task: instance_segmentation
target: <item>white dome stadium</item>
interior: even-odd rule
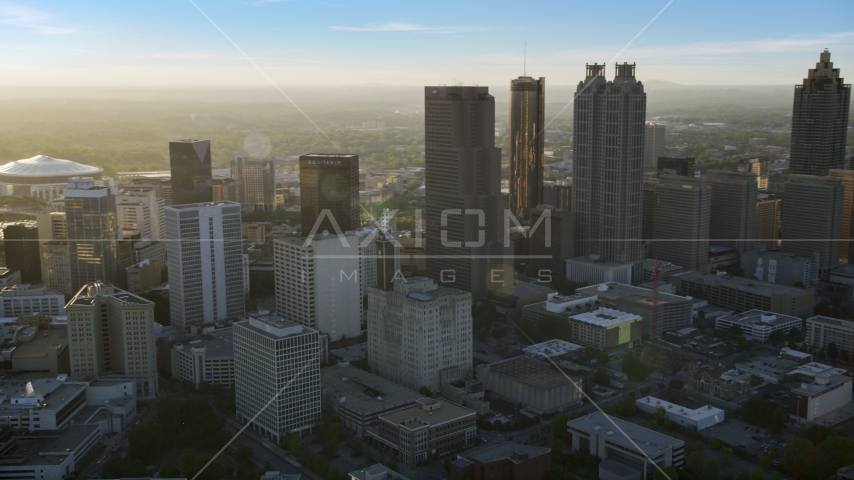
[[[85,165],[69,160],[57,159],[43,155],[38,155],[31,158],[14,161],[0,166],[0,182],[15,184],[51,184],[67,182],[69,178],[81,176],[90,177],[97,179],[101,178],[102,168]]]

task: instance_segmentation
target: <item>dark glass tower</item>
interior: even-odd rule
[[[6,265],[10,270],[19,270],[21,277],[21,283],[30,284],[40,282],[42,278],[41,271],[38,228],[34,222],[19,222],[12,224],[7,224],[4,229],[4,237]]]
[[[607,81],[605,77],[605,65],[587,65],[586,79],[578,84],[574,108],[574,147],[573,212],[576,216],[577,255],[598,254],[603,261],[633,264],[633,277],[638,280],[642,277],[643,248],[641,244],[642,230],[642,201],[646,95],[642,83],[635,79],[635,64],[617,64],[614,81]]]
[[[851,85],[844,84],[838,68],[833,68],[829,52],[826,48],[821,54],[815,69],[810,69],[802,85],[795,86],[792,120],[789,174],[827,176],[830,169],[844,169],[845,152],[851,90]]]
[[[92,179],[69,179],[69,187],[65,192],[65,203],[71,284],[72,289],[76,291],[86,284],[98,280],[122,287],[124,283],[124,276],[119,274],[118,243],[118,229],[115,196],[109,187],[95,187]]]
[[[212,181],[210,140],[203,140],[183,139],[169,143],[172,190],[172,204],[176,205],[207,202],[212,202]]]
[[[544,124],[544,95],[545,77],[536,80],[531,77],[523,76],[511,81],[510,116],[510,158],[509,162],[510,178],[510,208],[513,214],[520,218],[527,218],[532,208],[543,203],[543,186]]]
[[[361,225],[359,211],[359,157],[354,154],[307,154],[300,156],[300,185],[302,233],[305,237],[317,226],[316,233],[322,234],[325,230],[334,235],[336,230],[331,220],[330,214],[342,232],[359,229]],[[328,210],[328,214],[323,215],[323,210]]]

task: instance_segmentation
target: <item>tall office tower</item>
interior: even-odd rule
[[[171,323],[182,328],[193,325],[242,316],[245,312],[241,227],[241,206],[233,202],[204,203],[175,205],[165,208]]]
[[[705,177],[685,177],[673,175],[662,175],[654,185],[653,206],[653,229],[652,258],[680,265],[686,270],[699,268],[703,264],[708,263],[709,227],[711,200],[711,190]]]
[[[852,216],[854,216],[854,170],[842,170],[832,169],[828,172],[828,176],[841,178],[844,190],[840,231],[840,235],[839,254],[841,262],[850,263],[854,263],[854,222],[852,222]]]
[[[214,178],[212,181],[212,201],[216,202],[223,201],[230,201],[240,203],[244,196],[244,182],[230,178]]]
[[[669,156],[667,157],[659,157],[657,160],[657,165],[656,170],[658,176],[663,175],[677,175],[687,177],[693,177],[695,173],[695,166],[696,162],[694,157],[677,157]]]
[[[510,210],[517,218],[527,218],[533,208],[543,203],[544,139],[545,116],[544,97],[545,77],[535,78],[522,76],[510,82],[510,155],[509,160],[510,182]]]
[[[116,209],[119,228],[137,229],[142,237],[157,241],[162,240],[165,233],[165,203],[163,199],[157,197],[153,190],[141,192],[126,192],[116,196]]]
[[[735,248],[740,252],[744,251],[751,246],[756,232],[756,214],[757,182],[755,173],[709,170],[708,175],[712,195],[709,231],[710,243]]]
[[[44,243],[40,247],[42,279],[43,285],[48,288],[62,293],[66,298],[71,298],[77,291],[72,287],[71,276],[71,270],[69,254],[69,245],[67,241],[61,240],[55,240]]]
[[[501,151],[494,146],[495,132],[495,102],[487,87],[425,87],[425,130],[426,246],[428,275],[437,282],[470,292],[475,299],[485,298],[491,288],[503,288],[503,279],[499,275],[512,270],[501,257],[509,258],[513,250],[504,246],[503,222],[507,199],[501,193]]]
[[[575,218],[573,214],[559,209],[551,205],[539,205],[530,212],[530,223],[531,227],[528,250],[531,257],[528,263],[534,267],[535,277],[542,278],[558,276],[565,277],[566,259],[575,258],[574,241]],[[542,217],[542,222],[538,223]]]
[[[342,232],[358,230],[361,226],[359,200],[359,157],[354,154],[307,154],[300,156],[300,195],[302,230],[302,236],[308,236],[313,231],[321,235],[325,230],[330,234],[336,234],[335,224]]]
[[[659,167],[660,158],[664,157],[666,153],[665,134],[665,126],[654,122],[649,122],[644,125],[644,170],[655,172]]]
[[[551,205],[566,212],[572,212],[572,179],[567,180],[561,180],[544,184],[543,191],[543,204]]]
[[[576,215],[577,255],[599,254],[601,261],[633,264],[632,278],[639,281],[642,277],[643,248],[641,244],[643,171],[646,100],[643,84],[635,79],[635,64],[616,65],[616,75],[613,82],[605,81],[605,65],[587,65],[586,79],[578,84],[574,110],[574,164],[573,211]]]
[[[757,189],[768,189],[768,164],[769,162],[767,157],[756,157],[754,158],[750,158],[743,161],[745,171],[756,174],[757,178]]]
[[[756,237],[757,241],[763,244],[768,251],[779,249],[781,210],[781,200],[772,195],[760,195],[756,204]],[[845,224],[843,216],[843,225]]]
[[[340,237],[334,234],[326,237],[275,239],[274,244],[274,263],[276,311],[291,320],[329,335],[331,341],[338,341],[344,336],[351,338],[361,335],[363,319],[363,298],[367,287],[376,284],[376,247],[372,241],[362,248],[360,236],[346,234]]]
[[[813,257],[814,253],[819,253],[818,268],[821,273],[839,264],[839,258],[842,217],[844,198],[844,187],[842,179],[835,177],[821,177],[809,175],[794,175],[790,174],[786,183],[782,209],[782,218],[783,234],[782,251],[805,257]]]
[[[462,378],[472,370],[472,339],[471,294],[458,289],[438,286],[431,280],[421,276],[393,281],[393,290],[382,290],[378,288],[368,288],[368,357],[372,373],[414,390],[426,387],[432,391],[439,390],[443,371],[453,378]]]
[[[161,198],[167,206],[172,204],[172,187],[171,179],[167,178],[151,178],[142,177],[138,178],[134,178],[129,181],[122,184],[121,187],[124,192],[135,192],[154,191],[157,198]]]
[[[242,181],[244,185],[243,197],[240,203],[244,206],[267,212],[275,212],[275,162],[273,158],[263,159],[257,159],[242,157],[237,157],[231,160],[231,177],[236,181]]]
[[[118,259],[118,243],[119,231],[117,221],[115,198],[111,187],[97,187],[91,178],[74,178],[69,180],[69,185],[64,194],[69,254],[71,287],[75,290],[88,283],[98,280],[116,284],[120,282]]]
[[[50,212],[51,236],[51,240],[67,240],[67,220],[65,212]]]
[[[38,228],[35,222],[18,222],[10,224],[6,224],[3,231],[5,250],[6,267],[12,270],[19,270],[21,277],[21,282],[25,284],[32,284],[40,282],[42,278],[40,257]]]
[[[825,176],[830,169],[844,169],[846,140],[851,94],[851,84],[844,84],[838,68],[833,68],[829,52],[826,48],[821,54],[815,69],[810,69],[802,85],[795,85],[792,119],[789,174],[797,174]]]
[[[212,201],[211,185],[212,181],[210,140],[183,139],[169,143],[172,195],[172,204],[177,205],[208,202]]]
[[[137,396],[143,399],[155,398],[158,392],[157,357],[154,329],[154,303],[106,283],[97,281],[83,286],[65,307],[68,320],[70,363],[72,375],[108,375],[112,378],[127,378],[136,380]]]
[[[237,420],[243,423],[253,421],[251,428],[256,432],[279,443],[287,432],[302,433],[308,431],[309,435],[321,412],[320,355],[319,333],[314,329],[274,316],[254,316],[233,325],[235,396]],[[267,403],[275,399],[271,405]]]

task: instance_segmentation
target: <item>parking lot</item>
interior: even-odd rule
[[[795,437],[792,433],[787,432],[772,434],[768,429],[749,424],[741,420],[729,418],[719,424],[705,429],[700,432],[705,438],[716,437],[724,443],[741,447],[748,451],[751,455],[760,456],[771,450],[778,449],[785,445]]]

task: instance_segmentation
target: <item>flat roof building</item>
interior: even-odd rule
[[[757,244],[758,249],[743,251],[740,257],[740,266],[745,273],[745,277],[780,285],[800,285],[807,287],[814,286],[818,279],[818,259],[817,255],[806,257],[799,256],[788,252],[766,251],[764,245]]]
[[[55,329],[39,331],[33,340],[23,343],[16,347],[12,354],[12,369],[21,372],[33,372],[55,374],[70,374],[70,365],[68,339],[68,333],[66,328]]]
[[[790,399],[790,419],[794,422],[800,424],[819,423],[817,420],[850,403],[852,399],[852,378],[845,375],[822,375],[817,377],[813,383],[803,383],[799,386],[792,389]]]
[[[610,282],[603,284],[580,288],[576,292],[589,295],[596,294],[601,305],[618,310],[643,316],[643,333],[655,337],[661,337],[665,331],[677,330],[691,326],[693,313],[693,303],[690,297],[664,293],[659,292],[657,305],[658,315],[656,319],[653,318],[653,291],[650,289]]]
[[[642,340],[643,317],[637,314],[625,312],[601,306],[598,310],[576,314],[568,317],[568,321],[571,331],[571,338],[581,344],[601,349],[610,349]]]
[[[566,260],[566,278],[574,282],[593,284],[597,284],[605,282],[615,282],[625,284],[631,284],[634,266],[634,263],[623,263],[601,260],[598,254],[592,254]]]
[[[764,345],[769,342],[771,334],[776,331],[781,331],[785,334],[788,335],[792,328],[801,331],[803,321],[797,317],[760,310],[750,310],[738,314],[722,317],[718,317],[715,322],[715,328],[728,330],[736,325],[740,327],[744,335]]]
[[[813,347],[817,350],[824,349],[826,352],[831,342],[835,344],[838,351],[846,351],[849,355],[854,354],[854,321],[837,319],[824,316],[818,315],[806,319],[805,324],[805,343]]]
[[[502,442],[482,445],[465,452],[456,455],[456,459],[452,460],[450,464],[450,480],[455,480],[500,478],[504,480],[542,480],[551,467],[551,449],[543,447],[512,442]]]
[[[235,372],[233,338],[233,328],[220,328],[203,334],[184,343],[174,344],[171,351],[171,371],[174,379],[191,381],[196,388],[203,382],[220,385],[230,389],[234,384]]]
[[[0,289],[0,318],[7,318],[38,313],[54,316],[65,315],[65,296],[61,293],[43,286],[24,284],[20,284]]]
[[[484,389],[514,404],[520,404],[537,412],[550,413],[562,411],[581,404],[583,400],[584,379],[580,377],[567,377],[549,363],[532,359],[525,356],[520,356],[490,364],[485,364],[477,366],[477,377],[483,384]]]
[[[691,426],[695,427],[697,431],[713,426],[724,421],[725,416],[725,412],[721,409],[707,405],[693,409],[650,396],[647,396],[634,401],[639,410],[649,414],[654,414],[659,406],[665,410],[665,417],[682,427]]]
[[[541,360],[550,359],[557,360],[564,357],[571,358],[575,358],[585,352],[585,347],[558,339],[554,339],[525,347],[522,350],[525,355],[536,360]]]

